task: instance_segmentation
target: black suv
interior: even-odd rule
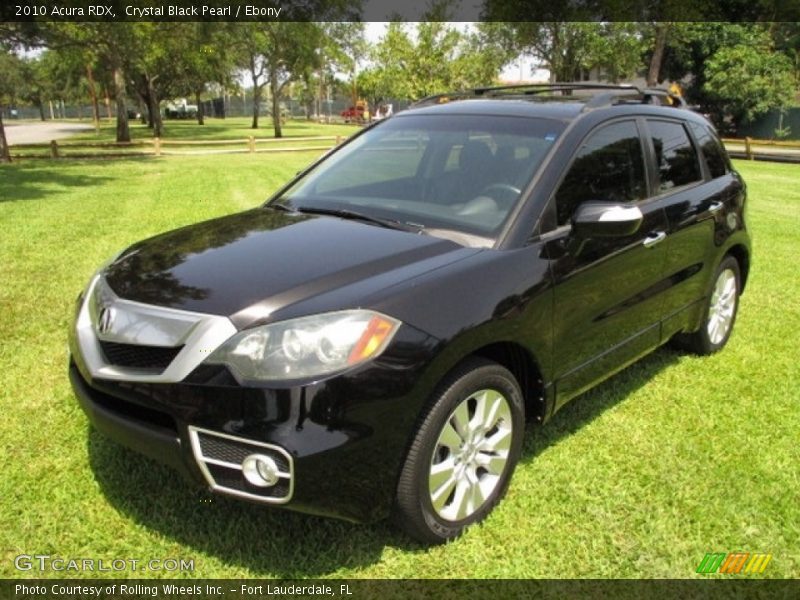
[[[487,515],[504,494],[521,450],[526,420],[544,422],[572,398],[671,339],[700,355],[715,352],[728,342],[750,265],[750,241],[745,222],[745,188],[709,123],[666,92],[622,86],[559,84],[479,89],[434,97],[364,130],[308,168],[261,207],[166,233],[129,247],[98,271],[78,300],[71,340],[70,378],[83,408],[98,430],[141,452],[171,464],[217,492],[256,502],[365,522],[391,514],[415,537],[432,543],[450,539]]]

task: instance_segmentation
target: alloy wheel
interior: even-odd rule
[[[712,344],[719,344],[727,335],[732,325],[736,307],[737,297],[737,286],[735,273],[729,267],[720,273],[715,284],[710,301],[707,325],[707,333]]]
[[[481,508],[500,484],[508,459],[512,441],[513,423],[510,405],[505,396],[495,389],[483,389],[472,394],[460,403],[450,415],[440,433],[433,451],[428,479],[430,499],[435,512],[444,520],[454,522],[468,518]]]

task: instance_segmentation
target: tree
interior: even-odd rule
[[[360,72],[357,76],[357,87],[363,97],[369,102],[370,106],[376,106],[389,99],[394,98],[400,98],[404,95],[396,93],[397,89],[395,85],[395,80],[388,77],[383,69],[376,67],[370,67]]]
[[[5,107],[13,103],[24,80],[23,66],[18,56],[14,53],[15,49],[31,43],[40,38],[40,29],[38,23],[0,22],[0,162],[11,162],[11,158],[2,116]]]
[[[359,97],[358,78],[358,71],[359,63],[367,56],[368,46],[365,36],[364,24],[360,22],[323,23],[324,33],[323,40],[325,44],[323,51],[323,59],[329,71],[335,69],[347,74],[348,81],[352,103],[355,104]]]
[[[248,72],[252,85],[252,92],[253,114],[251,128],[257,130],[263,89],[266,84],[265,75],[266,65],[262,58],[262,47],[261,34],[257,23],[236,24],[234,36],[238,66],[242,68]]]
[[[217,23],[205,22],[184,23],[184,39],[183,50],[179,56],[179,72],[177,76],[177,88],[179,92],[193,97],[198,107],[197,120],[199,125],[204,125],[204,109],[201,96],[210,82],[218,83],[224,87],[232,84],[233,58],[228,50],[227,37],[227,29],[216,27]]]
[[[198,22],[181,23],[165,22],[132,24],[133,32],[140,41],[139,50],[130,61],[129,73],[137,93],[147,108],[149,125],[155,137],[163,137],[163,122],[160,105],[163,100],[183,95],[193,97],[198,107],[197,116],[199,125],[204,123],[203,105],[201,96],[209,82],[215,81],[224,85],[230,82],[233,65],[227,51],[228,27],[215,27],[216,23]]]
[[[151,24],[145,23],[87,22],[83,23],[47,23],[43,32],[43,37],[46,44],[54,50],[69,48],[83,52],[86,64],[91,64],[95,59],[110,70],[117,110],[116,121],[116,142],[127,142],[131,140],[128,120],[127,97],[128,73],[131,65],[131,61],[141,50],[142,39],[137,36],[138,27]]]
[[[238,52],[239,64],[249,72],[253,86],[253,115],[252,128],[258,128],[259,107],[263,96],[263,88],[269,85],[272,107],[272,119],[275,137],[282,137],[280,99],[287,85],[320,67],[322,63],[320,48],[324,46],[325,34],[319,24],[308,22],[259,22],[236,24],[235,42]]]
[[[44,104],[49,101],[76,103],[80,105],[91,90],[86,74],[87,74],[84,53],[73,48],[68,47],[57,50],[46,49],[35,57],[24,58],[25,76],[19,95],[27,102],[38,108],[41,120],[45,120]],[[97,117],[96,96],[93,105],[93,116]]]
[[[791,61],[794,80],[794,89],[800,89],[800,22],[780,22],[778,23],[770,23],[770,32],[773,42],[775,50],[784,54]]]
[[[649,63],[646,81],[648,87],[654,87],[660,80],[661,69],[668,36],[671,28],[671,23],[667,22],[659,22],[654,24],[652,31],[653,35],[652,52]]]
[[[723,130],[734,129],[747,120],[770,108],[781,108],[797,85],[793,78],[791,61],[778,51],[773,36],[777,29],[772,23],[673,23],[665,49],[662,73],[667,79],[686,81],[684,94],[688,102],[698,106]]]
[[[640,34],[640,24],[628,22],[602,23],[591,37],[588,43],[589,49],[585,65],[590,69],[597,69],[606,80],[615,83],[632,79],[643,69],[643,61],[642,57],[647,47],[647,42]]]
[[[741,44],[720,48],[707,62],[704,90],[713,99],[717,100],[724,113],[731,116],[736,125],[751,121],[756,117],[776,108],[781,109],[787,107],[792,101],[794,94],[794,81],[791,61],[782,54],[773,52],[764,39],[758,45]]]
[[[45,121],[44,104],[46,98],[51,96],[52,91],[52,87],[48,85],[51,80],[48,76],[47,69],[49,65],[45,65],[46,55],[35,58],[21,59],[20,64],[21,76],[17,93],[18,97],[25,102],[34,106],[38,109],[41,121]]]
[[[3,113],[6,108],[14,102],[16,95],[16,91],[21,84],[23,79],[23,66],[21,60],[9,50],[4,49],[0,45],[0,162],[11,162],[11,158],[3,123]]]
[[[374,66],[364,71],[359,79],[359,87],[369,96],[384,98],[407,98],[412,96],[404,76],[408,58],[413,52],[413,46],[404,24],[396,21],[389,23],[386,31],[381,39],[372,50],[370,57]]]
[[[512,55],[529,54],[538,60],[541,66],[549,70],[552,82],[583,80],[591,70],[596,69],[602,78],[612,81],[619,81],[635,75],[642,65],[643,42],[634,23],[610,23],[567,21],[551,21],[547,22],[530,22],[494,23],[488,34],[495,43],[503,47]]]
[[[417,99],[437,93],[494,84],[502,66],[513,58],[508,49],[498,44],[489,33],[488,25],[473,32],[463,33],[441,21],[419,23],[413,38],[407,26],[399,22],[390,23],[385,34],[372,52],[373,66],[363,72],[358,84],[367,95],[379,101],[386,98],[402,98]]]
[[[478,23],[475,31],[467,33],[463,38],[461,54],[454,66],[457,72],[456,78],[463,82],[463,87],[474,87],[490,85],[497,80],[499,74],[503,68],[517,57],[517,53],[510,49],[508,45],[497,39],[494,34],[498,27],[497,23]]]

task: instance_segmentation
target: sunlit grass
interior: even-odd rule
[[[262,115],[259,120],[259,129],[251,129],[251,117],[233,117],[224,119],[207,117],[203,126],[191,119],[164,120],[164,140],[190,139],[195,140],[243,139],[253,136],[257,138],[272,138],[274,134],[271,118]],[[283,136],[289,138],[296,137],[337,135],[350,136],[361,128],[354,124],[328,124],[300,119],[289,119],[282,126]],[[93,130],[70,137],[70,141],[115,141],[115,121],[103,120],[98,134]],[[153,130],[144,125],[138,120],[133,119],[129,121],[132,139],[149,139],[153,137]],[[83,121],[90,125],[91,121]]]
[[[428,549],[413,544],[387,524],[361,526],[254,506],[196,493],[173,472],[113,444],[89,428],[66,379],[66,336],[75,297],[98,264],[119,248],[160,231],[255,206],[317,154],[166,158],[158,160],[26,162],[0,167],[0,368],[5,377],[0,387],[2,476],[0,480],[0,577],[31,576],[13,569],[13,557],[20,553],[99,558],[195,558],[196,577],[691,577],[706,552],[772,552],[765,577],[800,577],[800,413],[798,409],[800,292],[796,263],[800,240],[800,166],[738,162],[748,183],[755,252],[751,277],[734,334],[726,351],[707,359],[661,350],[571,403],[543,428],[528,431],[523,457],[506,498],[486,522],[449,545]],[[174,576],[165,572],[136,572],[129,576]]]

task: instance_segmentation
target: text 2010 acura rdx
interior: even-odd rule
[[[95,275],[79,299],[71,340],[70,378],[82,406],[98,430],[130,447],[175,466],[217,492],[257,502],[364,522],[392,514],[411,535],[431,543],[450,539],[491,511],[505,491],[521,449],[525,419],[544,422],[569,399],[671,339],[698,353],[713,353],[728,342],[750,263],[750,240],[745,224],[745,189],[709,123],[660,90],[560,84],[486,89],[431,98],[362,132],[302,173],[262,207],[167,233],[129,247]]]

